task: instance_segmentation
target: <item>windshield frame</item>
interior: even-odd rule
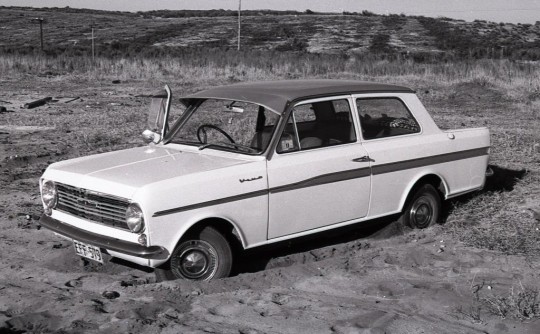
[[[192,146],[199,148],[199,150],[203,149],[211,149],[245,155],[256,156],[266,155],[267,152],[272,145],[272,141],[279,126],[283,119],[283,114],[278,112],[273,109],[261,104],[251,101],[234,99],[207,97],[209,98],[180,98],[180,102],[186,106],[186,110],[182,115],[172,126],[166,135],[163,141],[164,145],[171,143],[176,144]],[[196,110],[206,101],[213,100],[248,103],[262,107],[278,116],[276,121],[272,128],[270,139],[268,143],[261,152],[249,152],[242,150],[235,149],[225,146],[220,146],[219,143],[211,143],[213,145],[207,145],[210,143],[191,142],[184,141],[182,142],[175,142],[174,138],[176,135],[188,121]]]

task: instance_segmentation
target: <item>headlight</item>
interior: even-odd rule
[[[42,184],[41,194],[44,210],[47,215],[49,215],[52,213],[52,209],[56,206],[57,202],[57,191],[56,186],[54,182],[49,180],[45,180]]]
[[[126,222],[130,230],[135,233],[141,232],[144,228],[144,221],[142,209],[137,204],[133,203],[131,203],[128,207],[126,211]]]

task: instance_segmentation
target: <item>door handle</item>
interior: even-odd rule
[[[351,161],[356,162],[372,162],[376,161],[372,159],[368,156],[367,155],[357,158],[356,158]]]

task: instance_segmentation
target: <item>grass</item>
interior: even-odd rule
[[[347,14],[280,11],[253,11],[245,10],[242,14],[241,46],[245,50],[284,51],[356,55],[368,55],[371,51],[379,52],[387,56],[421,60],[438,59],[446,60],[487,58],[491,59],[540,60],[540,25],[497,24],[483,21],[469,22],[440,18],[413,17],[402,15],[377,15],[368,12]],[[162,55],[173,53],[181,53],[186,49],[215,48],[217,53],[236,48],[237,36],[237,20],[235,11],[158,11],[134,13],[98,11],[68,8],[38,8],[4,7],[0,12],[1,29],[0,40],[0,52],[12,54],[41,52],[38,26],[30,20],[36,17],[44,17],[48,20],[44,25],[44,52],[51,55],[90,56],[92,51],[91,26],[95,26],[94,39],[97,55],[103,56],[128,57]]]
[[[530,321],[540,318],[540,294],[538,288],[529,286],[525,286],[519,282],[519,284],[511,286],[508,292],[504,293],[496,292],[494,288],[484,281],[472,287],[473,303],[467,307],[459,307],[456,311],[467,319],[474,323],[485,323],[484,319],[488,315],[492,315],[504,319],[508,318],[523,321]]]

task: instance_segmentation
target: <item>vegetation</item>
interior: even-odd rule
[[[246,10],[242,14],[241,48],[252,51],[271,51],[337,55],[349,57],[365,56],[375,53],[382,59],[412,59],[417,62],[450,61],[469,59],[493,59],[540,60],[540,25],[496,23],[478,20],[471,22],[442,18],[414,17],[394,14],[378,15],[365,10],[360,13],[318,13],[308,10],[301,12],[292,11]],[[237,10],[212,10],[154,11],[133,13],[100,11],[68,8],[40,8],[2,7],[0,14],[2,33],[0,37],[0,54],[30,54],[41,53],[38,25],[32,23],[32,18],[45,17],[44,32],[44,54],[56,56],[90,56],[92,46],[91,27],[94,27],[94,41],[96,54],[102,57],[173,56],[192,50],[213,48],[215,52],[226,52],[237,48]]]

